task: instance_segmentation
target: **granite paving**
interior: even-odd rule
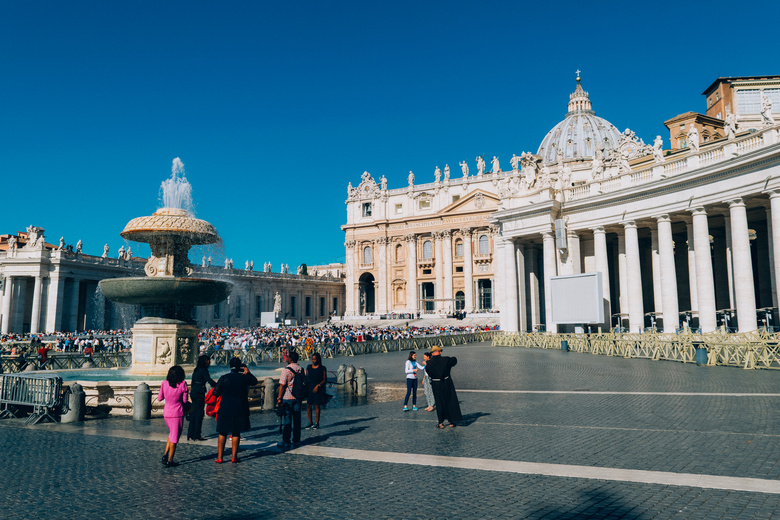
[[[175,457],[180,466],[166,469],[159,462],[167,432],[162,418],[140,421],[116,417],[90,417],[83,423],[24,426],[21,419],[0,420],[0,451],[5,459],[0,469],[4,490],[0,518],[199,519],[385,518],[652,519],[661,518],[760,519],[780,517],[780,373],[608,357],[553,350],[505,348],[479,344],[445,349],[444,354],[459,357],[453,375],[465,419],[459,428],[437,430],[435,413],[401,411],[405,388],[403,367],[408,351],[325,360],[332,372],[342,363],[365,367],[369,376],[370,396],[361,399],[331,387],[336,397],[323,413],[321,429],[303,432],[303,448],[284,452],[274,445],[280,438],[276,416],[269,412],[252,413],[252,430],[242,439],[241,463],[215,465],[216,444],[213,420],[207,419],[203,430],[208,442],[181,441]],[[527,463],[553,468],[548,475],[515,468]],[[682,483],[674,485],[653,483],[654,475],[681,477]],[[714,488],[688,475],[720,478],[723,488]],[[739,491],[745,483],[769,486],[767,491]],[[635,469],[649,481],[634,481],[628,475]],[[590,470],[605,471],[607,478],[595,478]],[[422,390],[418,391],[418,407],[426,406]]]

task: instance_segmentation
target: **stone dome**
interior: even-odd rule
[[[575,92],[571,94],[565,119],[552,128],[542,141],[537,153],[545,164],[557,162],[558,150],[562,151],[564,161],[583,159],[592,159],[597,149],[602,147],[606,151],[615,149],[621,136],[620,131],[608,121],[595,115],[587,92],[583,90],[578,76]]]

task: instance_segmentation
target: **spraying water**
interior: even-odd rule
[[[162,207],[180,209],[186,210],[189,214],[193,214],[192,188],[186,178],[184,170],[184,163],[177,157],[173,160],[171,177],[162,182],[160,190],[162,202]]]

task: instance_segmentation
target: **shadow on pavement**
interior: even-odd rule
[[[463,417],[459,424],[462,426],[468,426],[472,424],[477,421],[481,417],[488,416],[492,415],[490,413],[480,412],[476,412],[469,414],[463,415]]]

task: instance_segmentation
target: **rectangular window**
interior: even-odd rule
[[[455,256],[458,257],[462,257],[463,255],[463,243],[459,241],[459,242],[456,243],[455,252]]]
[[[736,92],[737,102],[737,114],[759,114],[761,107],[761,92],[757,89],[752,89],[748,90],[740,90]]]
[[[261,316],[262,310],[262,297],[260,296],[256,296],[256,313],[255,317],[258,318],[262,317]]]
[[[338,298],[335,298],[334,296],[333,300],[332,304],[333,304],[332,310],[334,313],[338,313]]]
[[[305,297],[305,316],[307,317],[311,316],[311,297],[306,296],[308,297]]]
[[[325,299],[324,297],[320,297],[320,303],[319,307],[320,307],[319,315],[321,316],[325,316],[326,314]]]
[[[429,200],[423,200],[419,201],[419,209],[423,210],[426,209],[430,209],[431,204]]]
[[[369,201],[368,203],[363,203],[362,208],[362,216],[365,217],[370,217],[372,214],[372,205]]]
[[[462,197],[459,195],[453,195],[452,197],[452,201],[453,203],[459,200]]]
[[[395,204],[395,214],[402,214],[403,212],[403,204]]]
[[[432,273],[431,269],[423,269],[423,274],[426,275],[430,275]]]
[[[464,266],[456,266],[455,268],[455,272],[458,273],[462,273],[464,268],[462,267]]]
[[[296,298],[295,296],[291,296],[290,298],[291,316],[295,317],[296,315]]]
[[[241,304],[241,299],[240,297],[236,297],[235,302],[235,317],[237,318],[241,318],[242,309]]]
[[[768,97],[772,104],[772,113],[776,114],[780,113],[780,89],[764,89],[764,94]]]

